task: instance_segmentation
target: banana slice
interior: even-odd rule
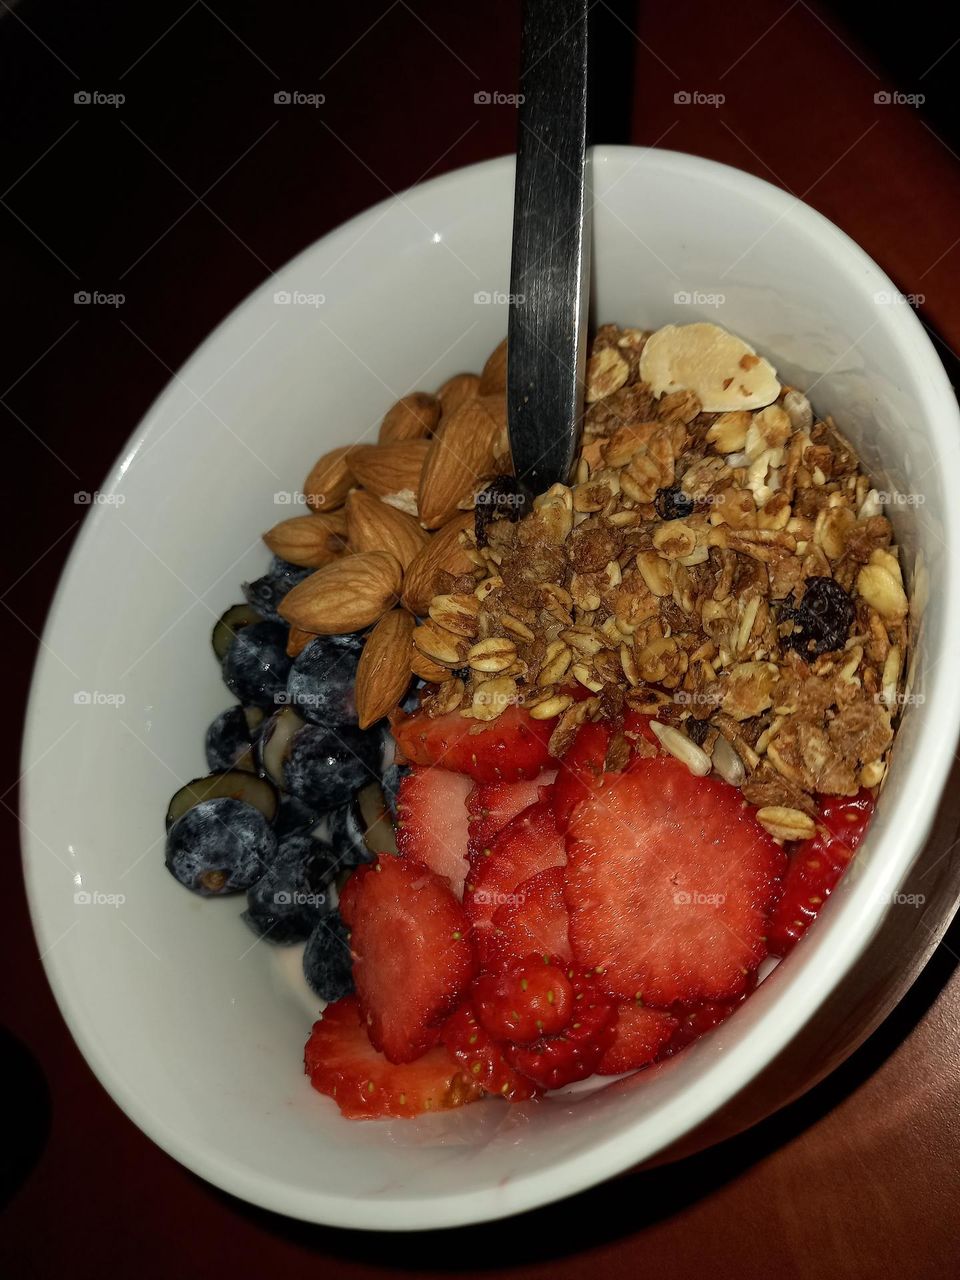
[[[774,367],[742,339],[715,324],[703,322],[684,325],[667,325],[653,333],[644,346],[640,362],[640,377],[658,395],[683,389],[695,391],[705,412],[718,412],[759,409],[775,401],[781,389]]]

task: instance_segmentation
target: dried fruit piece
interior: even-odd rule
[[[841,649],[845,643],[855,616],[854,604],[842,586],[833,577],[807,577],[804,594],[798,607],[786,601],[777,602],[779,618],[793,622],[793,631],[781,641],[784,647],[793,649],[805,658]]]
[[[704,412],[718,412],[762,408],[776,400],[781,389],[774,368],[742,339],[715,324],[700,322],[686,325],[666,325],[647,338],[640,360],[640,376],[657,396],[687,389],[697,394]]]

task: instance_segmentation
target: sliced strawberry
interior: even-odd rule
[[[560,1034],[544,1037],[530,1044],[504,1043],[504,1055],[509,1063],[544,1089],[555,1089],[587,1077],[595,1072],[614,1039],[616,1023],[616,1004],[599,986],[594,974],[571,967],[565,971],[574,993],[575,1011],[573,1018]]]
[[[425,1112],[452,1109],[482,1097],[482,1091],[444,1047],[435,1047],[415,1062],[398,1065],[391,1063],[373,1048],[362,1024],[356,999],[352,995],[327,1006],[320,1020],[315,1023],[305,1048],[305,1069],[314,1088],[333,1099],[346,1118],[409,1117]]]
[[[791,855],[784,878],[782,895],[772,911],[767,931],[768,947],[772,954],[785,956],[801,938],[842,876],[863,837],[874,809],[874,800],[869,791],[863,790],[854,798],[828,797],[821,802],[818,816],[820,827],[814,835],[801,843]]]
[[[489,851],[475,861],[464,891],[464,906],[475,927],[482,930],[490,928],[494,913],[499,907],[516,902],[515,892],[521,883],[542,870],[565,863],[566,855],[562,838],[558,835],[550,801],[539,801],[518,814],[494,841]]]
[[[469,817],[469,848],[472,857],[478,856],[489,847],[497,835],[515,816],[540,798],[540,789],[552,784],[556,776],[555,770],[539,773],[535,779],[513,782],[478,783],[469,793],[466,806]]]
[[[467,1001],[445,1024],[441,1034],[442,1040],[450,1053],[464,1068],[468,1079],[486,1092],[505,1098],[508,1102],[520,1102],[537,1096],[539,1090],[532,1081],[516,1072],[506,1061],[501,1045],[479,1024],[471,1005]]]
[[[468,869],[467,857],[468,817],[465,803],[472,786],[470,780],[462,775],[440,768],[415,767],[401,782],[398,795],[397,847],[400,853],[419,862],[447,879],[457,898],[462,897],[463,885]]]
[[[579,728],[572,744],[560,762],[552,793],[552,797],[557,824],[561,831],[565,829],[574,807],[585,798],[603,772],[605,759],[611,736],[610,726],[602,722],[586,722]]]
[[[522,959],[500,974],[481,973],[474,981],[471,991],[471,1000],[479,1023],[496,1039],[524,1043],[530,1043],[544,1036],[556,1036],[566,1027],[575,1012],[573,988],[559,958],[535,954]]]
[[[401,753],[410,763],[424,765],[441,765],[450,770],[466,774],[480,782],[513,781],[534,778],[549,761],[548,742],[556,722],[552,720],[535,720],[521,707],[513,705],[487,725],[461,715],[459,711],[432,719],[421,711],[408,716],[398,713],[392,720],[393,733]]]
[[[357,996],[373,1046],[394,1063],[411,1062],[436,1042],[438,1025],[458,1005],[477,968],[467,918],[445,879],[426,867],[402,857],[383,855],[375,864],[362,867],[351,876],[340,897],[340,912],[351,931],[350,939]]]
[[[672,1037],[660,1056],[673,1055],[727,1019],[739,1006],[743,1001],[742,997],[731,1001],[707,1001],[691,1009],[678,1011],[676,1015],[677,1025]]]
[[[636,761],[628,773],[609,775],[572,813],[567,840],[568,864],[564,878],[573,956],[579,964],[602,970],[605,986],[623,999],[638,998],[655,1007],[737,995],[745,989],[748,975],[765,955],[766,912],[777,895],[785,858],[782,850],[759,824],[737,789],[718,779],[695,777],[679,762],[666,756]]]
[[[492,928],[479,934],[479,950],[484,967],[493,972],[500,972],[532,952],[557,956],[566,964],[572,957],[569,940],[569,916],[563,896],[563,867],[555,866],[540,872],[521,882],[513,892],[512,900],[494,910]]]
[[[668,1012],[657,1010],[629,1001],[618,1006],[614,1040],[604,1054],[597,1069],[599,1075],[619,1074],[640,1068],[652,1063],[677,1030],[679,1020]]]

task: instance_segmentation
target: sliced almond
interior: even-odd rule
[[[291,563],[303,567],[318,568],[330,562],[342,553],[346,546],[345,533],[345,522],[340,513],[335,513],[330,516],[312,515],[293,517],[279,523],[263,535],[263,540],[274,554]]]
[[[348,497],[346,504],[346,528],[350,549],[355,552],[385,551],[394,556],[405,571],[425,546],[429,538],[416,519],[362,490],[353,490]]]
[[[465,401],[455,412],[445,426],[443,432],[431,442],[423,469],[419,493],[419,508],[421,524],[431,529],[440,527],[457,514],[460,501],[474,492],[483,480],[495,474],[498,469],[496,446],[500,435],[506,425],[506,408],[503,398],[492,396]]]
[[[721,412],[761,408],[775,401],[781,391],[775,369],[741,338],[712,323],[700,322],[686,325],[667,325],[653,333],[645,344],[640,362],[640,376],[657,396],[685,389],[695,392],[705,412]]]
[[[280,603],[278,611],[285,620],[313,634],[336,634],[357,631],[374,622],[397,603],[401,591],[402,571],[399,563],[392,555],[378,551],[348,555],[320,569],[291,590]]]
[[[355,700],[360,728],[365,729],[394,709],[405,693],[410,681],[409,647],[415,623],[413,617],[405,609],[395,609],[383,616],[368,636],[359,660],[355,682]]]
[[[379,444],[388,444],[420,439],[432,433],[438,424],[441,414],[441,404],[438,398],[426,392],[418,391],[403,397],[392,406],[383,419],[379,434]]]
[[[783,806],[766,806],[757,810],[756,818],[766,831],[776,839],[786,842],[807,839],[813,835],[816,829],[813,819],[807,814],[797,809]]]
[[[507,386],[507,339],[504,339],[491,353],[484,365],[480,377],[478,387],[478,395],[482,396],[504,394]]]
[[[403,603],[415,616],[424,616],[434,595],[438,592],[443,574],[448,573],[455,576],[470,573],[474,568],[473,562],[460,543],[460,533],[474,525],[474,518],[472,513],[460,513],[429,539],[427,543],[408,567],[403,581]]]
[[[350,456],[350,468],[358,483],[374,495],[381,497],[409,489],[416,493],[419,488],[423,465],[431,446],[429,440],[419,439],[387,444],[355,447]]]
[[[303,485],[303,492],[308,505],[318,512],[328,512],[343,504],[348,493],[355,481],[348,463],[348,457],[357,446],[344,446],[325,453],[315,463]]]

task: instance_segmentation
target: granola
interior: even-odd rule
[[[616,744],[626,709],[654,715],[658,744],[700,774],[712,770],[741,789],[771,833],[786,841],[809,829],[817,795],[851,796],[882,781],[891,747],[907,648],[909,607],[892,528],[853,450],[830,418],[818,419],[803,390],[778,384],[770,366],[733,335],[710,339],[708,368],[693,370],[687,337],[680,362],[693,386],[675,385],[670,369],[670,334],[658,330],[655,355],[657,390],[640,376],[650,333],[607,325],[596,334],[588,364],[584,433],[573,480],[531,498],[505,476],[475,493],[476,527],[459,535],[474,571],[443,583],[413,641],[433,679],[445,682],[427,703],[488,721],[516,702],[541,719],[559,716],[550,751],[562,756],[584,718],[611,720]],[[738,389],[717,381],[720,355],[732,345],[744,373]],[[729,407],[707,412],[703,402]]]

